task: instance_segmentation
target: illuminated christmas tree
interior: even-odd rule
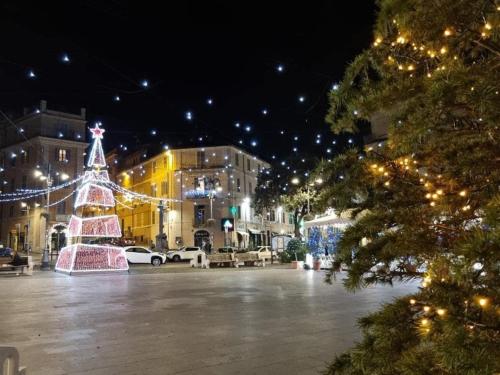
[[[100,239],[122,237],[117,215],[105,212],[115,206],[115,202],[112,190],[105,185],[109,182],[109,176],[107,170],[101,168],[107,167],[101,141],[105,130],[96,125],[91,131],[94,139],[87,164],[88,169],[85,173],[82,183],[77,192],[75,208],[81,212],[81,216],[72,215],[69,224],[69,238],[77,238],[76,243],[63,248],[60,253],[55,267],[57,271],[70,272],[121,271],[129,270],[124,248],[103,244],[90,244],[89,242],[96,242]]]

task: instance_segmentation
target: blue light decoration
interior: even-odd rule
[[[325,246],[327,250],[329,255],[333,255],[336,254],[338,246],[338,242],[339,242],[342,235],[342,232],[337,228],[331,225],[327,227],[327,231],[326,242]]]
[[[185,195],[186,199],[200,199],[207,198],[209,195],[209,191],[205,190],[195,189],[187,191],[186,190]]]
[[[323,239],[320,227],[314,226],[316,227],[311,227],[309,230],[308,240],[307,244],[309,251],[313,257],[314,258],[316,258],[324,254],[324,249],[322,248],[323,240]]]
[[[330,225],[326,227],[316,226],[309,228],[307,247],[314,258],[317,258],[322,255],[335,255],[337,251],[339,241],[342,235],[342,233],[340,229]]]

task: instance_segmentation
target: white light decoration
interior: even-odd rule
[[[33,79],[37,78],[36,77],[36,75],[34,71],[33,70],[29,70],[27,74],[28,78]]]
[[[113,193],[112,193],[111,189],[92,183],[86,182],[78,191],[75,207],[76,208],[86,205],[100,206],[107,207],[113,207],[114,205]]]
[[[277,65],[276,70],[281,73],[284,71],[284,66],[282,64],[278,64],[280,65]]]
[[[128,271],[128,265],[124,250],[123,248],[114,246],[105,245],[75,244],[63,248],[59,254],[55,269],[59,271],[71,273],[82,272],[117,271]]]
[[[305,102],[305,97],[303,96],[299,96],[298,101],[301,103]]]
[[[69,273],[78,272],[117,271],[124,271],[129,270],[124,248],[107,245],[93,245],[77,243],[61,249],[56,265],[56,270]],[[84,206],[99,207],[115,207],[115,201],[111,188],[104,186],[110,182],[108,172],[100,167],[107,167],[101,142],[104,131],[98,122],[91,130],[93,141],[87,165],[91,170],[86,171],[82,178],[82,184],[78,190],[78,194],[76,199],[75,208]],[[89,217],[80,217],[72,214],[68,227],[68,237],[104,238],[103,237],[113,238],[121,237],[121,231],[117,215],[101,215]]]
[[[119,95],[115,95],[113,99],[115,102],[120,102],[121,100],[121,99]]]
[[[105,157],[102,146],[101,140],[105,131],[99,127],[99,123],[96,123],[94,128],[90,129],[92,133],[92,137],[94,141],[91,148],[90,154],[87,165],[89,167],[105,167],[106,165]]]
[[[65,53],[61,56],[61,60],[62,62],[67,64],[70,63],[70,59],[68,54],[66,53]]]
[[[73,215],[70,220],[69,225],[69,233],[68,237],[121,237],[121,230],[119,224],[117,215],[96,216],[96,217],[83,218]],[[113,201],[113,207],[114,205],[114,199]]]
[[[141,81],[141,85],[143,88],[147,88],[149,87],[149,83],[147,79],[146,81],[145,79]]]

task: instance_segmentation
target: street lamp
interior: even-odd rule
[[[320,185],[323,183],[323,179],[320,177],[319,177],[313,182],[315,183],[308,183],[306,184],[307,198],[307,213],[311,212],[310,211],[310,187],[314,187],[316,185]],[[298,177],[294,177],[291,181],[292,184],[297,185],[301,182],[300,181]]]

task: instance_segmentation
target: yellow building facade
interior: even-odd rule
[[[159,232],[159,209],[160,199],[164,200],[163,232],[166,234],[169,248],[184,246],[198,246],[203,247],[208,243],[215,248],[228,245],[246,248],[270,244],[273,234],[293,234],[293,226],[288,214],[277,206],[275,215],[266,215],[266,218],[256,215],[251,205],[260,169],[269,167],[268,163],[234,146],[216,146],[214,147],[186,148],[169,150],[149,158],[146,150],[139,151],[119,160],[116,154],[109,154],[108,160],[115,182],[128,190],[157,198],[157,200],[141,201],[123,194],[117,195],[117,205],[116,210],[119,217],[124,237],[132,239],[138,244],[150,246],[154,243]],[[224,224],[228,226],[226,232]]]

